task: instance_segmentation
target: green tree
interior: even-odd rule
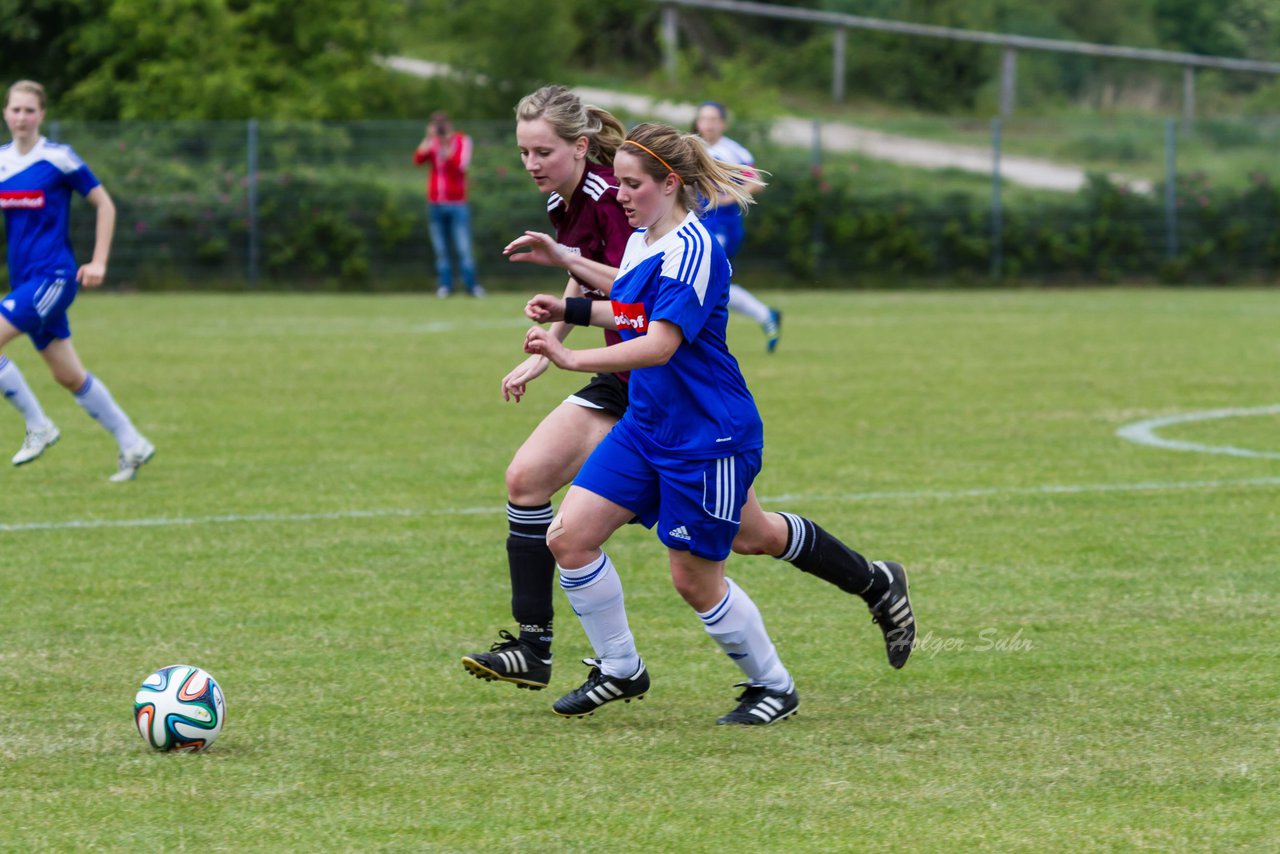
[[[443,57],[456,72],[455,81],[465,90],[466,113],[473,116],[509,117],[516,98],[542,84],[561,81],[576,59],[575,51],[580,34],[574,22],[575,3],[534,3],[499,0],[427,0],[422,15],[430,40],[452,46]]]
[[[42,83],[51,96],[56,97],[66,90],[89,69],[91,63],[74,45],[75,38],[85,23],[104,13],[108,0],[0,0],[0,74],[5,84],[20,79],[33,79]]]
[[[394,52],[404,6],[391,0],[351,4],[328,0],[36,0],[0,23],[0,55],[13,76],[43,77],[64,115],[104,119],[357,118],[408,114],[405,95],[414,84],[379,67],[376,56]],[[32,71],[14,67],[25,60]]]

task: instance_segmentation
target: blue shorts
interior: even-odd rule
[[[740,248],[745,236],[745,231],[742,214],[735,203],[709,210],[702,221],[704,226],[720,244],[727,258],[732,260]]]
[[[656,525],[659,538],[669,549],[684,550],[707,560],[718,561],[726,559],[740,527],[740,514],[752,484],[761,469],[762,453],[756,448],[718,459],[694,460],[655,454],[634,432],[634,428],[625,419],[614,427],[588,458],[573,483],[635,513],[638,521],[650,529]]]
[[[67,339],[71,336],[67,313],[78,292],[78,284],[71,274],[50,276],[26,282],[13,289],[0,303],[0,314],[13,326],[30,337],[36,349],[42,352],[54,339]]]

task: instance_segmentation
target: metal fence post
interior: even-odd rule
[[[1166,182],[1165,191],[1166,247],[1167,258],[1172,261],[1176,258],[1178,253],[1177,240],[1176,149],[1176,134],[1177,124],[1175,119],[1170,118],[1166,120],[1165,137]]]
[[[1017,51],[1011,47],[1005,47],[1002,54],[999,99],[1000,117],[1005,118],[1011,117],[1014,109],[1016,86],[1016,75]]]
[[[247,212],[248,247],[247,275],[249,286],[254,289],[258,283],[260,245],[259,240],[257,214],[258,162],[258,119],[250,118],[247,124]]]
[[[1186,130],[1190,131],[1195,117],[1195,84],[1196,72],[1193,66],[1185,66],[1183,70],[1183,122]]]
[[[994,118],[991,123],[992,145],[992,188],[991,211],[992,224],[991,241],[991,278],[998,280],[1002,277],[1003,257],[1003,236],[1001,182],[1001,162],[1002,126],[1000,118]]]
[[[822,219],[825,206],[819,203],[815,209],[811,234],[811,250],[815,273],[818,270],[824,256],[823,223]],[[822,140],[821,136],[822,128],[821,120],[815,118],[812,122],[811,162],[811,174],[819,183],[819,192],[821,192],[821,179],[823,163]]]
[[[674,5],[664,5],[662,9],[661,23],[665,70],[669,80],[674,82],[677,78],[678,48],[678,11]]]
[[[834,28],[832,83],[832,97],[834,102],[839,103],[843,102],[845,95],[846,42],[847,30],[843,27]]]

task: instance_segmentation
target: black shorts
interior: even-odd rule
[[[567,398],[565,401],[592,409],[604,410],[620,418],[625,414],[628,404],[627,384],[611,373],[600,373],[595,375],[587,385]]]

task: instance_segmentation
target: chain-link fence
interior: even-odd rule
[[[1118,279],[1215,280],[1270,277],[1280,268],[1280,191],[1273,182],[1280,121],[1200,121],[1191,129],[1165,120],[1087,118],[1064,121],[883,120],[877,128],[798,120],[737,124],[729,132],[752,150],[771,183],[747,219],[747,241],[735,267],[783,274],[776,282],[824,286],[880,285],[907,278],[968,282],[1014,279],[1081,281]],[[433,287],[433,266],[424,196],[425,170],[412,166],[412,152],[424,133],[420,122],[108,122],[48,122],[46,135],[73,146],[106,185],[120,210],[109,281],[117,286],[202,288],[279,287],[374,290]],[[499,249],[526,228],[548,228],[544,201],[522,170],[510,121],[461,126],[475,141],[471,180],[473,235],[481,280],[492,288],[538,271],[503,260]],[[88,206],[76,205],[72,237],[82,258],[91,250],[94,223]]]

